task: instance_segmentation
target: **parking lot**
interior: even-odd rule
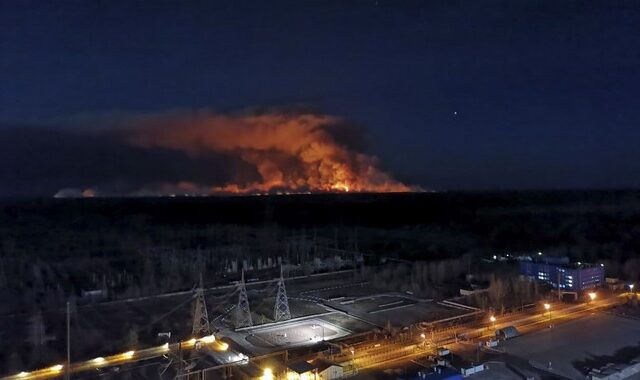
[[[553,328],[525,335],[506,341],[502,346],[506,352],[529,360],[532,365],[541,368],[548,368],[551,362],[550,371],[563,376],[574,379],[583,378],[590,368],[602,366],[610,362],[615,363],[628,361],[640,355],[640,320],[628,319],[603,313],[595,313],[585,318],[558,325]]]

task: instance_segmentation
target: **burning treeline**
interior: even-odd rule
[[[377,158],[359,152],[340,141],[335,132],[343,121],[335,117],[310,113],[270,113],[254,115],[233,115],[207,113],[203,114],[156,117],[148,117],[127,129],[126,138],[129,143],[140,147],[179,150],[195,158],[214,152],[237,158],[255,168],[258,180],[233,181],[222,186],[215,186],[185,182],[173,185],[181,190],[213,193],[321,192],[410,192],[411,188],[395,180],[388,174],[377,168]]]

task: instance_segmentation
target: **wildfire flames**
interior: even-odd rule
[[[182,151],[195,158],[214,152],[238,158],[255,169],[259,179],[250,181],[234,181],[221,186],[210,186],[187,182],[183,182],[172,186],[185,192],[220,193],[326,192],[404,192],[416,190],[395,180],[388,174],[377,168],[377,158],[359,152],[340,141],[334,132],[343,122],[337,117],[308,113],[271,113],[255,115],[231,115],[206,113],[187,116],[161,117],[150,117],[138,122],[126,131],[125,137],[130,144],[146,148],[161,148]]]

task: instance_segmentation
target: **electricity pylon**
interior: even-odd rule
[[[194,308],[193,319],[192,336],[198,338],[204,336],[210,335],[211,331],[205,299],[204,294],[203,282],[202,278],[202,274],[200,274],[200,281],[199,286],[196,290],[194,297]]]
[[[282,267],[281,265],[280,270],[281,268],[280,278],[277,285],[277,293],[275,302],[274,315],[274,321],[282,321],[290,319],[291,317],[284,281]]]
[[[236,309],[235,318],[235,324],[236,328],[253,326],[252,318],[250,310],[248,298],[245,284],[244,275],[244,268],[241,275],[241,280],[238,284],[238,289],[239,293],[238,302]]]

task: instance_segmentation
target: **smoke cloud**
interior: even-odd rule
[[[0,196],[27,196],[40,195],[66,197],[118,195],[186,195],[329,192],[402,192],[420,189],[404,185],[382,170],[375,156],[364,153],[364,134],[361,128],[336,117],[308,111],[278,109],[251,113],[226,114],[207,112],[181,112],[136,116],[119,114],[99,117],[84,116],[56,122],[56,125],[0,126]]]
[[[130,144],[148,149],[159,148],[182,151],[194,158],[211,153],[224,154],[238,159],[255,169],[259,176],[259,180],[250,182],[233,181],[206,189],[207,193],[315,192],[403,192],[416,190],[399,182],[380,169],[376,158],[354,149],[348,142],[360,140],[359,136],[353,136],[355,129],[340,119],[332,116],[312,113],[274,112],[258,114],[215,114],[206,112],[188,115],[156,116],[147,117],[130,124],[123,132],[124,139]],[[190,184],[193,189],[203,189],[199,184]]]

